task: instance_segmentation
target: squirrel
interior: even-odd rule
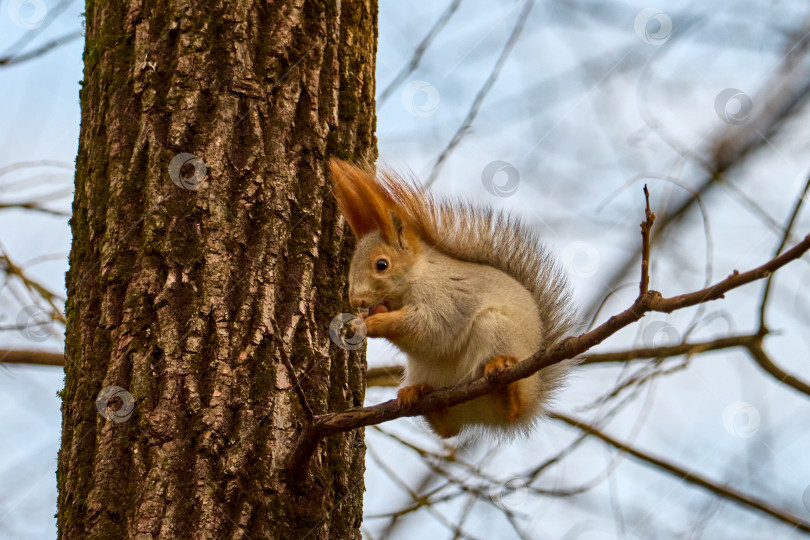
[[[569,287],[559,266],[531,230],[513,215],[463,201],[438,201],[411,179],[383,167],[375,174],[370,166],[355,166],[333,158],[329,163],[337,204],[358,240],[349,270],[349,301],[365,324],[368,337],[385,337],[408,356],[403,384],[396,396],[400,404],[413,402],[434,389],[451,386],[498,372],[571,335],[577,324]],[[544,368],[532,376],[511,383],[477,399],[424,415],[433,432],[445,439],[462,433],[507,435],[530,430],[577,359],[572,359]]]

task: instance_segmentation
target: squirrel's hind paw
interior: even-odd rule
[[[503,415],[508,423],[513,423],[520,419],[525,411],[525,406],[521,399],[518,382],[513,382],[494,391],[493,396]],[[484,376],[491,377],[501,372],[520,361],[513,356],[501,355],[489,360],[484,367]]]
[[[484,376],[491,377],[518,363],[518,359],[512,356],[504,355],[499,355],[489,360],[484,366]]]
[[[429,385],[423,384],[416,384],[418,385],[407,386],[398,390],[397,395],[397,401],[399,405],[403,405],[412,403],[418,400],[422,396],[434,390]]]

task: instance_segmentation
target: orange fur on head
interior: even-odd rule
[[[395,204],[379,186],[372,171],[354,166],[340,160],[333,158],[329,163],[334,185],[333,193],[350,227],[359,239],[379,229],[385,241],[390,242],[397,238],[397,228],[394,222]]]

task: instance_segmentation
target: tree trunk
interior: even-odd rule
[[[360,430],[322,442],[304,481],[292,482],[286,464],[307,417],[284,359],[288,359],[315,414],[363,404],[365,366],[362,351],[350,353],[330,343],[328,329],[331,319],[346,309],[346,271],[352,246],[330,193],[325,164],[332,154],[350,160],[375,159],[374,71],[377,24],[376,0],[337,2],[311,0],[215,2],[192,4],[182,1],[86,2],[85,72],[81,92],[82,123],[76,168],[68,290],[65,387],[62,392],[63,432],[58,467],[58,531],[63,538],[358,538],[362,512],[364,441]]]

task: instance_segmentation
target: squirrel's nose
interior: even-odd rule
[[[361,298],[352,291],[350,291],[349,296],[349,301],[352,308],[367,308],[366,300]]]

